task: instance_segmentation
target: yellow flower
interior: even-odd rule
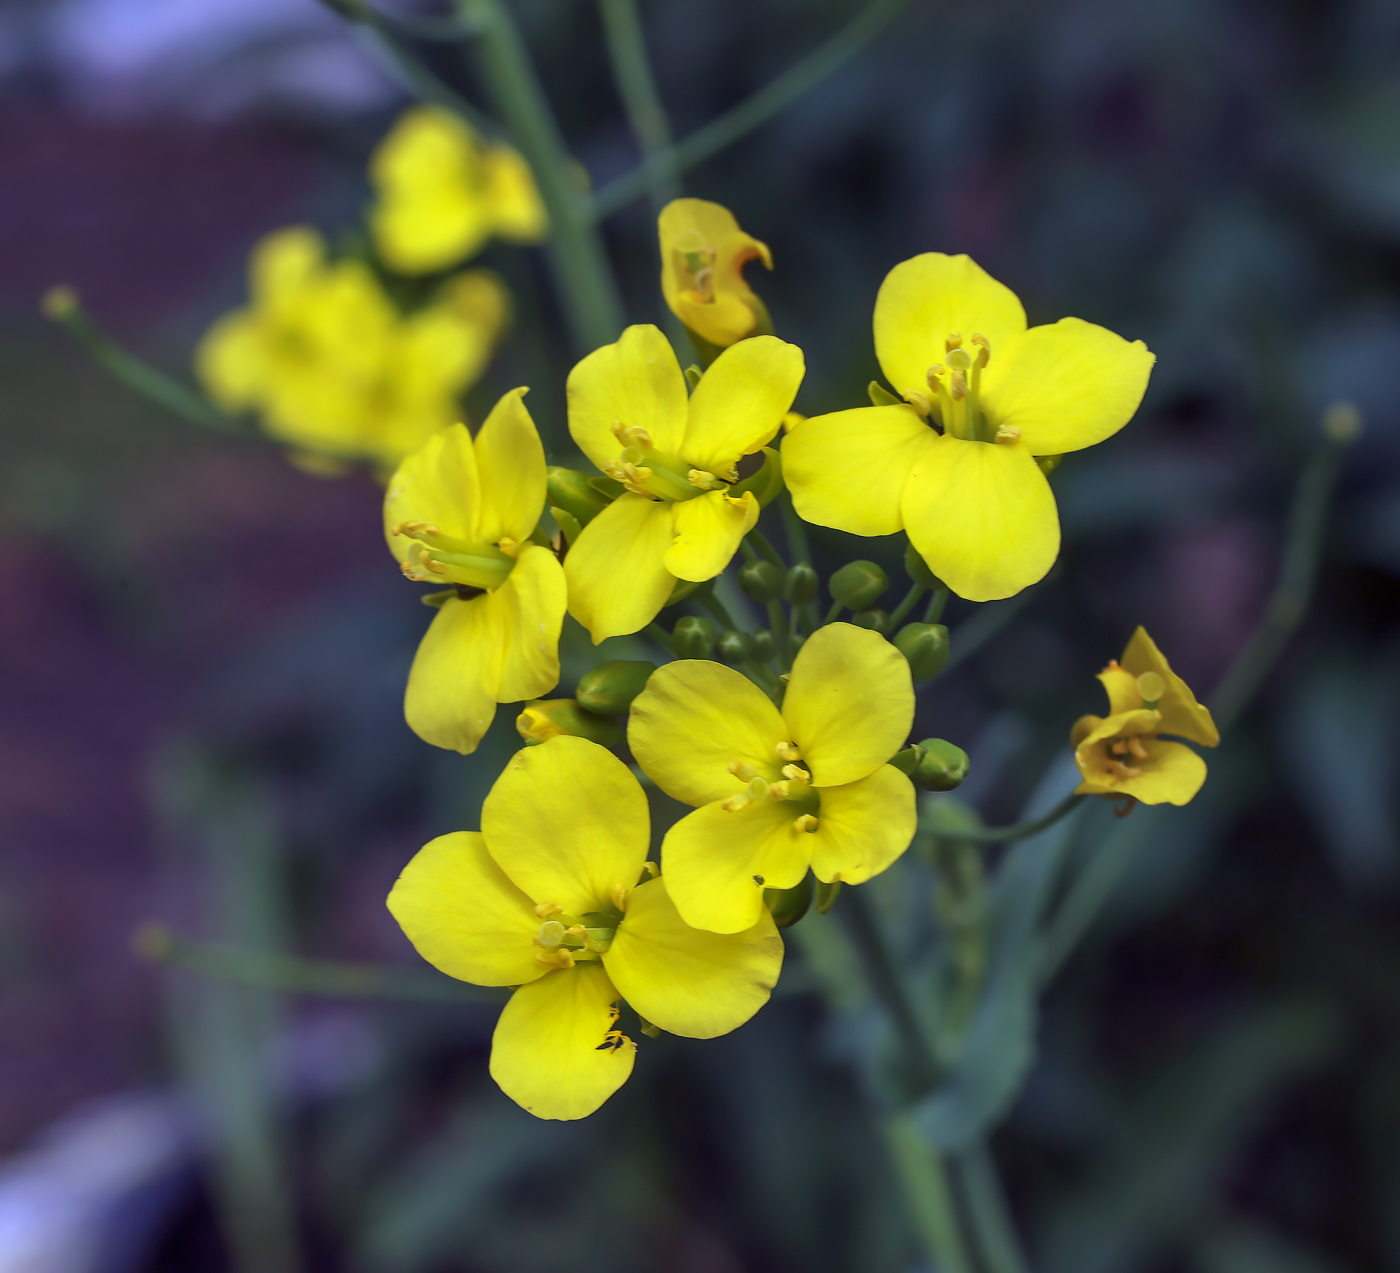
[[[914,697],[908,662],[887,640],[872,631],[841,623],[820,628],[803,644],[794,663],[781,711],[749,681],[733,669],[702,660],[677,661],[659,668],[630,709],[629,744],[639,765],[667,794],[699,808],[672,827],[663,844],[663,865],[671,894],[686,923],[720,933],[743,931],[761,916],[764,888],[786,889],[798,885],[810,867],[821,882],[861,883],[887,868],[908,847],[916,826],[915,791],[907,776],[885,763],[904,745],[913,719]]]
[[[670,343],[656,327],[627,327],[619,341],[595,351],[576,365],[568,379],[569,428],[575,442],[599,468],[625,485],[627,491],[588,522],[566,556],[570,611],[590,632],[595,644],[610,636],[636,632],[657,616],[679,579],[700,583],[722,573],[759,515],[759,503],[749,491],[737,497],[728,493],[741,457],[758,451],[776,434],[803,377],[804,363],[801,349],[770,336],[753,337],[722,352],[687,399],[687,383]]]
[[[483,141],[463,118],[433,106],[417,106],[404,113],[371,158],[370,175],[378,197],[370,215],[370,226],[380,257],[392,268],[406,274],[432,273],[473,255],[493,236],[524,244],[540,241],[547,231],[547,217],[528,166],[516,150],[503,144]]]
[[[564,573],[553,550],[528,541],[542,512],[545,489],[544,455],[536,428],[522,401],[524,388],[503,395],[474,440],[460,423],[435,435],[396,469],[386,492],[384,519],[389,546],[409,579],[451,586],[455,594],[445,600],[420,644],[410,672],[405,702],[407,724],[425,741],[464,753],[473,752],[494,718],[496,703],[531,700],[553,689],[560,675],[557,648],[566,603]]]
[[[196,353],[196,368],[210,397],[228,411],[258,410],[267,433],[303,451],[391,467],[428,437],[458,418],[457,396],[479,377],[506,319],[506,292],[493,274],[473,270],[447,282],[431,305],[402,318],[362,262],[327,262],[322,237],[310,228],[294,227],[267,235],[250,254],[250,306],[223,316],[206,333]]]
[[[632,1070],[636,1045],[619,1030],[617,1000],[624,1000],[655,1027],[686,1037],[709,1039],[736,1029],[766,1003],[780,972],[784,946],[766,912],[746,931],[726,936],[693,930],[680,919],[661,878],[644,879],[650,832],[647,798],[625,765],[605,749],[584,739],[562,736],[517,754],[484,801],[481,833],[461,832],[434,839],[413,858],[390,894],[388,907],[422,956],[446,974],[478,985],[517,987],[496,1024],[490,1064],[491,1075],[509,1097],[539,1118],[573,1120],[592,1113],[625,1082]]]
[[[1187,804],[1198,792],[1206,777],[1206,763],[1194,752],[1180,743],[1160,740],[1160,733],[1176,735],[1212,748],[1219,743],[1219,733],[1207,708],[1197,702],[1192,692],[1173,671],[1143,627],[1136,628],[1120,663],[1114,660],[1098,675],[1109,696],[1110,717],[1084,716],[1075,724],[1072,735],[1076,762],[1083,779],[1077,793],[1132,797],[1146,804]]]
[[[669,307],[688,329],[717,348],[725,348],[757,332],[771,332],[771,323],[765,305],[749,288],[742,271],[746,263],[758,257],[770,271],[773,263],[768,247],[741,230],[732,213],[721,205],[699,199],[685,198],[671,201],[660,213],[658,224],[662,265],[662,291]]]
[[[874,317],[876,351],[884,373],[906,403],[844,411],[808,419],[792,430],[782,444],[785,472],[799,515],[813,523],[871,537],[904,530],[933,573],[957,594],[977,602],[1008,597],[1044,577],[1059,553],[1060,531],[1054,495],[1036,459],[1081,449],[1108,438],[1131,418],[1142,398],[1154,359],[1144,346],[1074,317],[1029,329],[1017,296],[966,257],[927,253],[895,266],[879,290]]]

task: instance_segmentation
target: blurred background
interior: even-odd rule
[[[308,222],[335,236],[362,224],[368,154],[409,100],[379,46],[310,0],[6,0],[0,22],[0,1273],[298,1273],[903,1271],[919,1267],[860,1097],[863,1009],[829,1013],[795,944],[775,1003],[744,1030],[711,1044],[644,1040],[634,1081],[584,1124],[539,1124],[499,1095],[484,1067],[498,998],[472,999],[418,962],[382,904],[401,866],[429,836],[476,824],[481,797],[515,740],[509,709],[471,761],[420,744],[401,721],[403,677],[428,617],[384,550],[373,478],[309,476],[269,445],[200,433],[114,383],[37,310],[45,288],[70,283],[115,338],[182,379],[200,333],[244,298],[246,252],[269,229]],[[1190,684],[1206,693],[1250,635],[1275,578],[1286,504],[1326,403],[1349,397],[1367,421],[1343,475],[1315,609],[1191,806],[1158,823],[1045,1000],[1028,1080],[993,1141],[1037,1273],[1333,1273],[1400,1270],[1400,751],[1400,7],[1391,0],[914,0],[872,44],[766,124],[683,178],[686,193],[723,202],[773,251],[776,271],[749,276],[810,367],[797,407],[808,414],[861,404],[875,375],[870,312],[883,273],[917,251],[967,252],[1024,298],[1032,323],[1074,314],[1148,343],[1159,359],[1143,412],[1119,437],[1065,462],[1055,479],[1068,544],[1059,567],[1006,626],[923,695],[919,727],[970,749],[968,799],[991,821],[1013,820],[1080,713],[1102,710],[1094,674],[1143,622]],[[682,137],[765,84],[853,17],[854,0],[640,0],[650,51],[674,129]],[[637,163],[591,4],[515,0],[516,11],[575,155],[599,187]],[[497,244],[482,257],[513,290],[514,329],[465,408],[472,419],[519,383],[555,457],[569,457],[561,386],[574,359],[540,251]],[[264,955],[253,979],[305,990],[283,956],[371,963],[382,971],[293,995],[161,967],[136,953],[133,934],[148,923]],[[653,218],[643,198],[605,222],[631,321],[661,321]],[[423,44],[427,61],[471,98],[479,87],[456,45]],[[899,562],[901,544],[857,546],[830,532],[820,549]]]

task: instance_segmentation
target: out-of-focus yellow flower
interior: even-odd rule
[[[487,271],[470,271],[448,281],[429,305],[406,317],[400,316],[363,262],[327,260],[321,235],[303,226],[269,234],[254,249],[250,259],[250,305],[218,320],[203,337],[196,354],[197,371],[209,395],[226,411],[258,411],[267,433],[303,451],[391,468],[430,435],[459,419],[457,397],[481,375],[505,321],[508,301],[502,284]]]
[[[370,176],[378,197],[370,213],[370,226],[379,255],[392,268],[404,274],[432,273],[476,254],[492,236],[520,243],[537,243],[547,232],[547,216],[529,167],[517,151],[504,144],[484,141],[464,119],[435,106],[417,106],[405,112],[371,157]]]
[[[880,288],[874,315],[875,348],[883,370],[905,404],[859,408],[811,418],[792,429],[782,444],[785,472],[798,512],[807,521],[863,535],[886,535],[904,529],[932,572],[959,595],[979,602],[1008,597],[1044,577],[1059,553],[1060,531],[1054,495],[1035,458],[1083,449],[1112,435],[1130,419],[1142,399],[1154,359],[1144,346],[1074,317],[1028,329],[1020,300],[967,257],[928,253],[896,265]]]
[[[493,1039],[490,1072],[507,1096],[540,1118],[570,1120],[590,1115],[627,1080],[637,1046],[619,1030],[619,998],[657,1028],[691,1038],[713,1038],[738,1028],[765,1004],[781,970],[783,943],[766,911],[745,931],[725,936],[694,930],[681,920],[661,878],[648,878],[649,813],[646,797],[627,767],[606,749],[580,738],[561,736],[517,753],[484,801],[481,834],[462,832],[434,839],[412,859],[388,898],[388,907],[423,957],[450,976],[480,985],[517,987],[500,1016]]]
[[[908,847],[916,826],[915,791],[908,777],[886,763],[905,743],[913,720],[914,696],[908,662],[887,640],[872,631],[839,622],[819,629],[802,646],[794,662],[781,712],[754,684],[729,667],[696,659],[661,666],[632,705],[628,735],[634,758],[665,793],[699,808],[672,827],[664,840],[662,861],[671,895],[686,923],[723,934],[748,929],[763,912],[763,890],[793,888],[810,868],[821,882],[861,883],[887,868]]]
[[[1146,804],[1187,804],[1199,790],[1207,775],[1204,760],[1183,744],[1160,739],[1159,734],[1177,735],[1211,748],[1219,743],[1219,733],[1207,708],[1196,701],[1192,691],[1173,671],[1144,628],[1137,627],[1120,661],[1113,661],[1098,675],[1108,694],[1111,714],[1106,718],[1087,714],[1075,723],[1072,734],[1076,763],[1083,779],[1077,793],[1132,797]]]
[[[722,573],[759,515],[759,503],[752,493],[730,494],[740,457],[759,451],[776,434],[806,370],[801,349],[770,336],[753,337],[722,352],[687,399],[687,382],[669,342],[656,327],[627,327],[619,341],[595,351],[577,364],[568,378],[569,429],[577,445],[601,469],[627,490],[586,524],[566,556],[570,611],[590,632],[595,644],[610,636],[637,632],[656,616],[679,580],[702,582]]]
[[[522,401],[524,388],[504,395],[473,440],[464,425],[456,424],[432,437],[397,468],[385,492],[384,519],[389,546],[409,579],[448,585],[455,593],[444,601],[419,647],[410,672],[405,702],[407,724],[427,742],[464,753],[473,752],[494,718],[496,703],[535,699],[557,685],[559,673],[557,646],[566,604],[564,573],[553,550],[529,541],[544,507],[545,460],[536,428]]]
[[[731,211],[721,205],[691,197],[671,201],[660,213],[658,224],[662,265],[662,288],[667,304],[687,328],[715,347],[725,348],[749,336],[773,331],[766,307],[750,288],[743,274],[744,265],[757,257],[771,271],[773,258],[767,246],[741,230]]]

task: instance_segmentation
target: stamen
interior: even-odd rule
[[[698,489],[706,491],[716,489],[721,484],[714,474],[707,471],[692,468],[687,471],[687,481]]]
[[[1139,737],[1134,736],[1129,741],[1128,747],[1132,755],[1139,760],[1148,760],[1150,757],[1143,743]]]
[[[1116,760],[1110,760],[1107,767],[1111,773],[1120,778],[1133,778],[1139,776],[1142,772],[1141,768],[1132,767]]]
[[[435,524],[421,520],[406,520],[393,530],[393,534],[397,536],[402,535],[413,538],[430,535],[435,536],[442,534]]]
[[[787,799],[790,793],[790,784],[786,781],[780,781],[769,785],[766,794],[768,799],[775,800],[782,800]]]
[[[746,791],[730,797],[721,802],[721,808],[727,812],[739,812],[754,803],[753,799]]]
[[[977,365],[984,368],[990,360],[990,342],[985,336],[975,332],[971,337],[970,343],[979,348],[980,352],[977,357]]]
[[[555,968],[568,969],[575,967],[575,959],[571,953],[561,947],[550,950],[543,950],[536,953],[536,961],[541,964]]]
[[[818,830],[819,820],[816,816],[809,814],[803,814],[793,820],[792,827],[796,832],[812,833]]]
[[[781,771],[783,777],[799,785],[806,785],[810,783],[811,776],[808,770],[799,765],[790,764],[784,766]]]
[[[932,407],[932,401],[926,394],[915,391],[904,394],[904,400],[910,405],[914,407],[920,416],[926,417],[930,414]]]
[[[615,437],[624,447],[633,446],[652,446],[652,438],[648,430],[641,426],[628,426],[619,421],[615,421],[611,427],[611,431]]]
[[[801,760],[800,750],[796,744],[789,741],[782,741],[777,744],[775,749],[778,759],[785,762],[795,762]]]
[[[1012,425],[1002,425],[997,428],[996,439],[997,442],[1006,442],[1008,443],[1016,441],[1021,437],[1021,431],[1019,427]]]
[[[610,899],[616,909],[620,912],[625,912],[628,898],[630,890],[622,885],[617,885],[611,890]]]
[[[954,370],[950,377],[949,392],[954,402],[960,402],[968,396],[968,386],[965,373],[960,370]]]
[[[563,908],[555,904],[549,903],[543,903],[534,908],[535,915],[543,920],[563,913]]]
[[[945,339],[945,351],[949,352],[961,348],[962,344],[962,337],[960,333],[951,333]]]
[[[748,762],[735,760],[727,768],[727,772],[741,781],[747,783],[758,774],[757,768]]]

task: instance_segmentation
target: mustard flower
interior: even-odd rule
[[[661,211],[658,221],[662,267],[661,286],[667,305],[690,331],[717,348],[725,348],[751,335],[772,331],[766,307],[749,287],[742,270],[749,260],[758,259],[771,271],[772,259],[768,247],[741,230],[732,213],[721,204],[685,197],[671,202]]]
[[[388,898],[389,909],[422,956],[449,976],[480,985],[516,987],[494,1031],[489,1072],[508,1096],[540,1119],[574,1120],[590,1115],[627,1080],[637,1045],[619,1029],[619,999],[660,1030],[694,1038],[713,1038],[738,1028],[766,1003],[781,969],[783,945],[770,916],[761,913],[747,930],[726,936],[692,929],[678,915],[663,878],[648,878],[649,813],[646,797],[627,767],[607,750],[584,739],[562,736],[516,754],[485,799],[481,833],[459,832],[433,840],[411,860]]]
[[[412,730],[432,745],[472,753],[494,718],[496,703],[532,700],[552,689],[559,679],[558,641],[566,605],[564,573],[553,550],[530,541],[543,508],[546,482],[543,450],[536,429],[523,401],[524,388],[503,395],[474,440],[460,423],[436,434],[399,466],[389,483],[383,508],[388,544],[408,578],[451,587],[414,656],[406,693],[404,714]]]
[[[406,317],[399,314],[363,262],[327,260],[322,236],[307,227],[294,227],[269,234],[255,246],[250,259],[250,306],[223,316],[207,331],[196,352],[197,373],[210,397],[227,411],[257,410],[268,434],[302,451],[349,460],[367,460],[388,470],[433,433],[458,419],[457,398],[483,371],[506,318],[507,298],[500,281],[486,271],[470,271],[446,282],[432,303]]]
[[[610,636],[637,632],[656,616],[680,580],[702,582],[722,573],[759,515],[759,504],[752,493],[730,494],[738,461],[773,439],[790,407],[805,370],[801,349],[770,336],[754,337],[722,351],[687,398],[687,382],[669,342],[657,328],[647,325],[628,327],[617,342],[592,352],[574,367],[567,384],[570,433],[580,448],[600,469],[623,484],[626,491],[588,522],[566,556],[570,612],[590,631],[595,644]]]
[[[810,867],[820,881],[859,884],[884,870],[906,850],[916,827],[915,791],[907,776],[885,763],[904,745],[913,719],[914,695],[907,660],[878,633],[839,622],[817,630],[798,651],[780,711],[754,684],[729,667],[697,659],[661,666],[632,705],[628,734],[630,749],[645,773],[668,795],[699,808],[674,825],[665,838],[662,861],[671,895],[687,924],[728,934],[748,929],[762,913],[764,888],[788,889],[800,883]]]
[[[1132,797],[1146,804],[1170,803],[1182,806],[1191,800],[1203,785],[1207,772],[1205,762],[1184,744],[1160,739],[1159,734],[1172,734],[1211,748],[1219,743],[1219,733],[1207,708],[1197,702],[1192,692],[1173,670],[1143,627],[1137,627],[1120,661],[1112,661],[1098,676],[1108,694],[1111,714],[1106,718],[1086,714],[1075,724],[1072,734],[1076,763],[1083,779],[1077,793]]]
[[[370,175],[378,197],[370,213],[370,226],[379,255],[391,268],[406,274],[432,273],[476,254],[491,237],[499,237],[519,243],[537,243],[547,232],[547,217],[529,167],[517,151],[503,143],[483,141],[463,118],[435,106],[418,106],[405,111],[371,158]]]
[[[1101,442],[1127,423],[1141,401],[1154,359],[1144,346],[1074,317],[1028,329],[1020,300],[967,257],[928,253],[896,265],[881,285],[873,317],[876,350],[882,369],[905,403],[861,408],[811,418],[789,431],[782,448],[786,477],[800,516],[813,523],[871,537],[905,530],[932,572],[954,592],[976,602],[1008,597],[1044,577],[1059,554],[1060,532],[1055,498],[1036,457],[1056,456]]]

